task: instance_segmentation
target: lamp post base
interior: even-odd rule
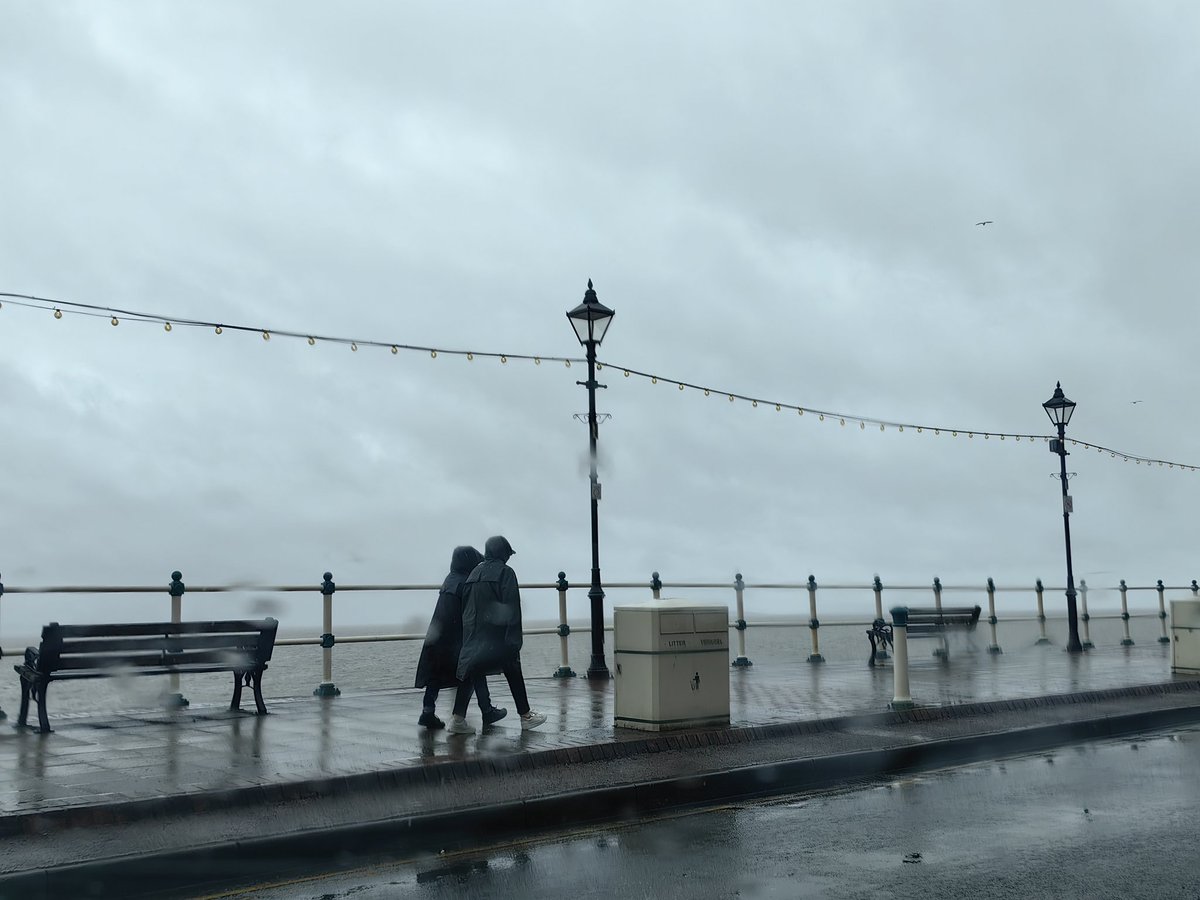
[[[732,667],[739,667],[737,668],[753,666],[753,663],[747,657],[739,656],[731,663]]]
[[[553,674],[553,678],[572,678],[577,677],[577,673],[568,666],[560,666]]]
[[[611,673],[605,665],[601,664],[601,667],[589,667],[586,674],[587,679],[591,681],[606,681],[611,679]]]
[[[1035,641],[1035,645],[1047,645],[1051,643],[1050,639],[1047,637],[1040,637]]]
[[[313,692],[314,696],[322,698],[331,698],[339,696],[342,692],[332,683],[321,683]]]

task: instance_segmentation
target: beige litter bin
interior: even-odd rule
[[[614,607],[614,641],[615,683],[614,722],[617,727],[656,731],[729,723],[729,659],[728,607],[677,600],[660,600]]]
[[[1200,600],[1174,600],[1170,602],[1172,639],[1172,672],[1183,674],[1200,674]]]

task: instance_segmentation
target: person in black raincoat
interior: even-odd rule
[[[441,729],[446,724],[435,715],[436,702],[441,689],[454,687],[464,696],[463,707],[464,711],[474,690],[486,724],[497,721],[506,715],[506,710],[492,707],[485,676],[465,685],[456,677],[463,633],[463,586],[468,575],[483,558],[476,548],[469,546],[458,546],[453,551],[450,571],[443,583],[428,630],[416,670],[415,687],[426,689],[418,724],[430,729]]]
[[[530,709],[520,661],[520,652],[523,641],[519,587],[515,572],[506,564],[515,552],[506,538],[496,535],[486,540],[484,560],[475,567],[464,583],[463,606],[463,641],[458,663],[457,676],[466,684],[472,678],[503,672],[507,680],[524,730],[536,728],[547,720],[545,716]],[[475,730],[464,719],[468,700],[461,692],[457,695],[449,729],[451,733],[471,733]]]

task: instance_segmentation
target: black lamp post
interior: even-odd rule
[[[587,677],[591,679],[610,679],[610,673],[605,663],[604,650],[603,592],[599,566],[598,537],[598,502],[601,496],[601,486],[598,480],[596,448],[598,435],[598,425],[595,394],[598,387],[607,387],[597,383],[595,374],[596,349],[601,343],[615,312],[600,303],[590,279],[583,302],[566,313],[581,344],[585,346],[588,366],[588,381],[576,383],[587,387],[589,406],[588,415],[590,466],[590,504],[592,557],[591,586],[588,595],[590,599],[592,651]]]
[[[1050,450],[1060,456],[1060,473],[1063,502],[1063,511],[1067,572],[1067,585],[1066,592],[1069,634],[1067,652],[1078,653],[1083,651],[1078,632],[1076,597],[1073,575],[1069,523],[1069,515],[1072,509],[1072,501],[1068,491],[1068,479],[1066,465],[1065,429],[1074,411],[1076,404],[1065,397],[1059,382],[1051,399],[1045,402],[1043,406],[1052,422],[1057,426],[1058,438],[1050,442]]]

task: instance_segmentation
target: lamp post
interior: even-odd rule
[[[1043,406],[1052,422],[1057,426],[1058,438],[1050,442],[1050,451],[1059,454],[1062,493],[1067,575],[1067,585],[1066,592],[1069,633],[1067,651],[1071,653],[1079,653],[1083,651],[1078,632],[1076,597],[1073,576],[1069,521],[1069,516],[1072,509],[1072,501],[1068,491],[1068,479],[1066,465],[1065,429],[1073,413],[1076,404],[1065,397],[1059,381],[1053,395]]]
[[[605,386],[596,382],[596,349],[601,343],[615,312],[600,303],[589,278],[583,302],[566,313],[581,344],[585,347],[588,367],[588,381],[576,383],[587,388],[589,405],[587,422],[589,430],[591,548],[592,554],[591,585],[588,595],[590,603],[592,651],[587,674],[588,679],[605,680],[611,678],[604,656],[603,592],[599,566],[598,535],[598,502],[601,496],[601,488],[597,474],[597,454],[598,422],[596,410],[596,388]]]

